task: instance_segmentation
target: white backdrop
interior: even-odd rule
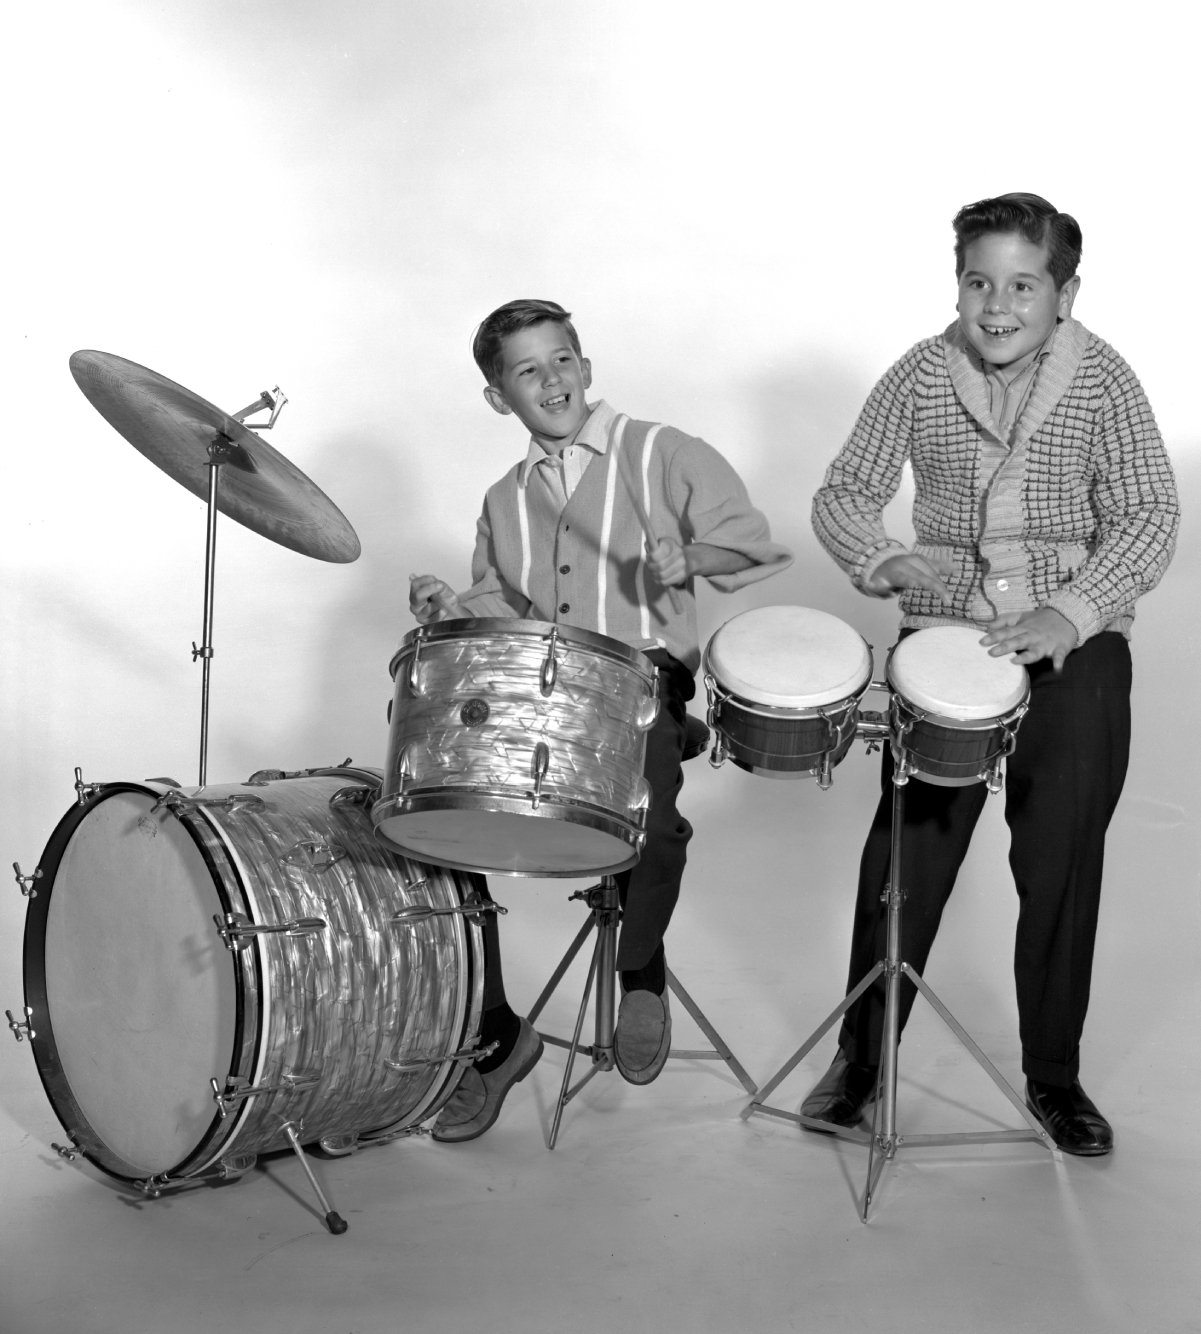
[[[407,573],[427,569],[464,583],[482,488],[524,448],[515,426],[486,408],[468,339],[485,312],[518,294],[554,298],[574,312],[602,394],[623,409],[701,434],[729,455],[798,561],[788,574],[731,599],[705,598],[706,634],[746,604],[787,601],[826,608],[886,647],[896,611],[853,594],[810,536],[808,500],[873,381],[898,354],[954,317],[950,219],[961,203],[1012,188],[1038,191],[1081,219],[1086,243],[1077,315],[1124,353],[1144,381],[1182,478],[1187,522],[1177,562],[1136,623],[1136,756],[1121,826],[1129,863],[1154,872],[1156,910],[1197,916],[1190,677],[1197,669],[1196,550],[1187,521],[1199,485],[1194,360],[1175,288],[1198,212],[1193,41],[1181,6],[1148,2],[1110,22],[1092,4],[1042,4],[1037,13],[944,3],[837,6],[434,0],[66,0],[24,10],[10,34],[5,90],[8,250],[2,356],[8,480],[3,489],[3,728],[0,857],[30,870],[71,798],[74,766],[88,779],[196,778],[200,704],[204,507],[126,444],[81,395],[67,371],[73,350],[93,347],[145,364],[232,412],[277,383],[291,399],[270,438],[344,510],[363,542],[358,563],[326,566],[223,520],[218,545],[209,780],[238,781],[257,768],[383,762],[389,658],[407,628]],[[23,901],[15,885],[0,894],[0,1009],[19,1004]],[[737,837],[739,801],[755,801],[760,785],[731,781],[711,811]]]

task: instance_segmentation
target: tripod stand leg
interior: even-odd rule
[[[794,1120],[803,1125],[810,1124],[809,1120],[797,1114],[766,1106],[765,1100],[817,1044],[833,1025],[855,1002],[883,971],[883,962],[877,962],[853,989],[811,1034],[804,1043],[762,1087],[754,1091],[754,1096],[742,1110],[741,1117],[745,1120],[757,1112],[782,1118]],[[821,1123],[811,1122],[815,1127],[827,1130],[835,1129]]]
[[[567,1044],[568,1054],[565,1070],[548,1140],[548,1148],[553,1150],[557,1140],[563,1112],[567,1104],[594,1075],[602,1068],[595,1060],[589,1072],[572,1088],[571,1081],[575,1059],[581,1045],[580,1039],[588,1004],[597,970],[600,941],[599,937],[589,968],[571,1042]]]
[[[727,1045],[671,970],[666,968],[667,984],[691,1017],[712,1044],[714,1052],[670,1051],[669,1056],[699,1059],[720,1059],[724,1061],[748,1093],[755,1092],[754,1083]]]
[[[1029,1126],[1033,1134],[1049,1148],[1054,1149],[1054,1144],[1049,1134],[1006,1079],[923,979],[907,964],[902,964],[902,969],[911,979],[925,998],[1002,1093],[1021,1115]]]
[[[597,924],[597,912],[594,908],[572,942],[555,971],[527,1015],[528,1020],[533,1024],[568,970],[585,941],[589,933]],[[542,1033],[543,1040],[562,1045],[560,1041]]]

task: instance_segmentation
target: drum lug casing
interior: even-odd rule
[[[233,952],[248,949],[254,937],[269,935],[284,935],[295,938],[313,935],[326,931],[329,926],[324,919],[313,917],[298,918],[279,924],[256,924],[243,914],[229,911],[223,916],[215,913],[213,918],[221,938],[227,949]]]

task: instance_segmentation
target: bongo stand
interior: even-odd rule
[[[544,1042],[567,1049],[568,1058],[548,1140],[548,1148],[554,1150],[564,1108],[595,1075],[616,1069],[615,1048],[617,978],[617,932],[622,915],[616,878],[606,874],[599,884],[572,894],[569,899],[585,901],[591,912],[527,1016],[534,1023],[592,931],[596,931],[596,938],[571,1040],[540,1032]],[[756,1090],[753,1081],[670,968],[665,969],[668,988],[713,1045],[712,1049],[690,1050],[670,1049],[668,1059],[723,1060],[749,1094]],[[584,1045],[581,1040],[587,1009],[594,985],[596,990],[594,1012],[594,1039],[592,1045]],[[592,1058],[591,1067],[574,1085],[571,1081],[576,1057],[581,1051]]]
[[[903,754],[894,770],[891,819],[890,879],[881,898],[888,910],[885,953],[793,1055],[753,1096],[741,1113],[744,1120],[757,1113],[794,1121],[799,1125],[868,1146],[868,1168],[860,1218],[866,1223],[882,1171],[903,1145],[919,1147],[965,1143],[988,1143],[1033,1140],[1054,1151],[1050,1136],[1005,1078],[914,968],[900,957],[902,910],[906,894],[900,876],[905,791],[910,771]],[[899,1008],[902,975],[908,978],[1021,1116],[1027,1127],[994,1131],[912,1135],[899,1135],[896,1123],[896,1098],[900,1031]],[[835,1125],[767,1104],[767,1098],[881,974],[885,979],[885,1008],[881,1051],[871,1131]],[[865,714],[858,731],[869,739],[869,749],[890,730],[880,715]]]

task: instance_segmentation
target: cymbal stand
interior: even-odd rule
[[[1054,1151],[1053,1140],[1009,1083],[915,969],[900,957],[902,910],[906,894],[900,877],[905,789],[912,771],[903,752],[894,769],[891,818],[890,879],[881,898],[888,912],[885,953],[788,1060],[753,1096],[740,1114],[744,1120],[757,1113],[794,1121],[802,1126],[868,1146],[868,1169],[860,1216],[866,1223],[881,1174],[901,1146],[925,1146],[1034,1140]],[[1023,1119],[1026,1128],[930,1135],[900,1135],[896,1123],[896,1099],[900,1029],[900,988],[903,975],[911,981]],[[835,1125],[766,1104],[766,1099],[882,974],[885,980],[885,1006],[881,1052],[871,1131]],[[869,753],[898,731],[879,712],[862,714],[857,732],[867,740]],[[872,682],[872,688],[889,689],[881,683]]]
[[[228,435],[218,430],[208,447],[209,484],[208,488],[202,643],[199,647],[192,641],[192,660],[202,659],[202,689],[198,785],[202,787],[206,784],[211,664],[214,653],[212,638],[215,585],[216,531],[220,477],[220,468],[226,463],[240,457],[241,452]],[[274,391],[263,391],[258,400],[232,415],[239,423],[254,413],[268,408],[272,411],[269,421],[253,429],[258,430],[270,429],[275,423],[287,399],[276,386]]]
[[[617,932],[622,915],[616,878],[606,874],[598,885],[572,893],[569,898],[585,901],[591,912],[528,1014],[529,1021],[534,1024],[592,930],[597,935],[571,1040],[541,1033],[544,1042],[567,1049],[568,1058],[548,1140],[548,1149],[555,1147],[565,1106],[598,1074],[616,1069],[615,1046],[617,985]],[[710,1049],[691,1050],[671,1049],[668,1058],[724,1061],[748,1093],[754,1092],[754,1083],[729,1048],[669,967],[666,971],[667,986],[714,1047]],[[596,989],[594,1013],[595,1034],[592,1046],[582,1044],[581,1038],[588,1005],[594,984]],[[592,1056],[592,1066],[574,1085],[571,1081],[576,1057],[579,1052]]]

